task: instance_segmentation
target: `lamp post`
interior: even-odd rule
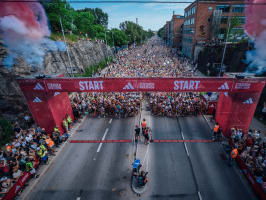
[[[229,18],[229,23],[226,37],[226,41],[225,42],[223,54],[220,67],[219,74],[219,78],[221,75],[223,66],[225,54],[227,46],[228,37],[231,24],[231,20]]]
[[[59,19],[60,20],[61,30],[63,35],[64,41],[66,48],[69,62],[71,70],[71,76],[74,77],[72,63],[71,61],[69,52],[65,37],[64,32],[63,25],[62,27],[61,15]]]

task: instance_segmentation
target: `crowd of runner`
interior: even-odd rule
[[[149,96],[149,102],[152,114],[155,115],[171,117],[181,116],[194,115],[196,116],[205,112],[206,108],[206,101],[199,95],[201,94],[191,93],[150,93]]]
[[[146,97],[148,98],[153,115],[170,116],[168,117],[174,116],[197,115],[203,113],[206,108],[205,102],[199,94],[185,93],[180,94],[176,93],[147,93],[147,95],[142,98],[140,93],[77,93],[70,97],[75,116],[80,116],[81,114],[85,114],[96,117],[127,117],[134,116],[139,112],[141,104],[141,100]],[[157,39],[152,39],[142,46],[130,49],[126,49],[119,52],[115,61],[105,69],[101,71],[99,76],[104,77],[167,77],[192,76],[193,72],[189,69],[187,60],[183,58],[178,58],[177,55],[172,53],[171,49],[167,47]]]
[[[240,129],[232,128],[231,140],[232,144],[235,148],[237,148],[239,156],[243,160],[245,164],[249,169],[252,174],[256,179],[256,180],[262,187],[266,192],[266,172],[265,174],[266,168],[266,142],[260,130],[249,130],[247,134],[243,134],[242,130]]]
[[[101,94],[97,93],[76,93],[71,97],[71,101],[75,118],[79,118],[82,115],[86,114],[90,116],[97,117],[118,117],[116,118],[132,117],[136,115],[140,109],[141,99],[141,95],[138,93],[105,93]]]

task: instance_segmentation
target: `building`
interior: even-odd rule
[[[169,41],[170,39],[170,43],[169,45],[174,48],[181,49],[182,30],[182,26],[184,22],[184,16],[178,15],[173,14],[170,26],[170,36]]]
[[[170,23],[170,21],[166,21],[165,28],[165,41],[168,46],[169,44],[169,37],[170,39],[169,35]]]
[[[185,9],[184,16],[185,17],[184,21],[182,43],[182,51],[184,55],[195,60],[198,55],[194,55],[195,45],[201,45],[208,42],[217,40],[221,41],[225,40],[225,39],[229,25],[229,21],[236,19],[239,23],[232,28],[231,35],[237,36],[236,40],[237,39],[241,39],[244,34],[244,30],[243,26],[245,22],[245,18],[244,7],[245,9],[244,1],[229,1],[225,0],[217,1],[211,1],[199,0],[192,3]]]

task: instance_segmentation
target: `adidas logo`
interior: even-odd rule
[[[133,85],[129,82],[128,81],[127,85],[125,85],[123,89],[125,90],[130,89],[132,89],[130,90],[134,89]]]
[[[35,98],[33,101],[35,103],[43,102],[42,101],[40,98],[36,97]]]
[[[43,86],[39,83],[37,83],[33,89],[36,90],[44,90]]]
[[[59,95],[61,93],[59,92],[55,92],[54,95],[55,96]]]
[[[226,82],[217,89],[219,90],[229,90],[229,87],[227,82]]]
[[[252,98],[251,98],[247,99],[247,100],[242,103],[244,104],[252,104],[253,102]]]

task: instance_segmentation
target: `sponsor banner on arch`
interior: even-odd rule
[[[25,84],[20,81],[20,87],[24,90],[54,92],[139,92],[157,91],[160,92],[187,92],[189,91],[194,92],[209,91],[218,92],[222,92],[231,91],[233,84],[233,80],[226,78],[75,78],[63,78],[61,79],[44,79],[39,82],[37,81],[31,82],[31,84]]]
[[[230,92],[260,92],[263,88],[265,83],[263,81],[251,79],[239,80],[231,78],[198,78],[193,78],[66,78],[44,79],[22,79],[18,80],[18,82],[22,91],[45,92],[92,92],[131,92],[138,91],[143,92],[150,91],[181,92],[193,91]]]

